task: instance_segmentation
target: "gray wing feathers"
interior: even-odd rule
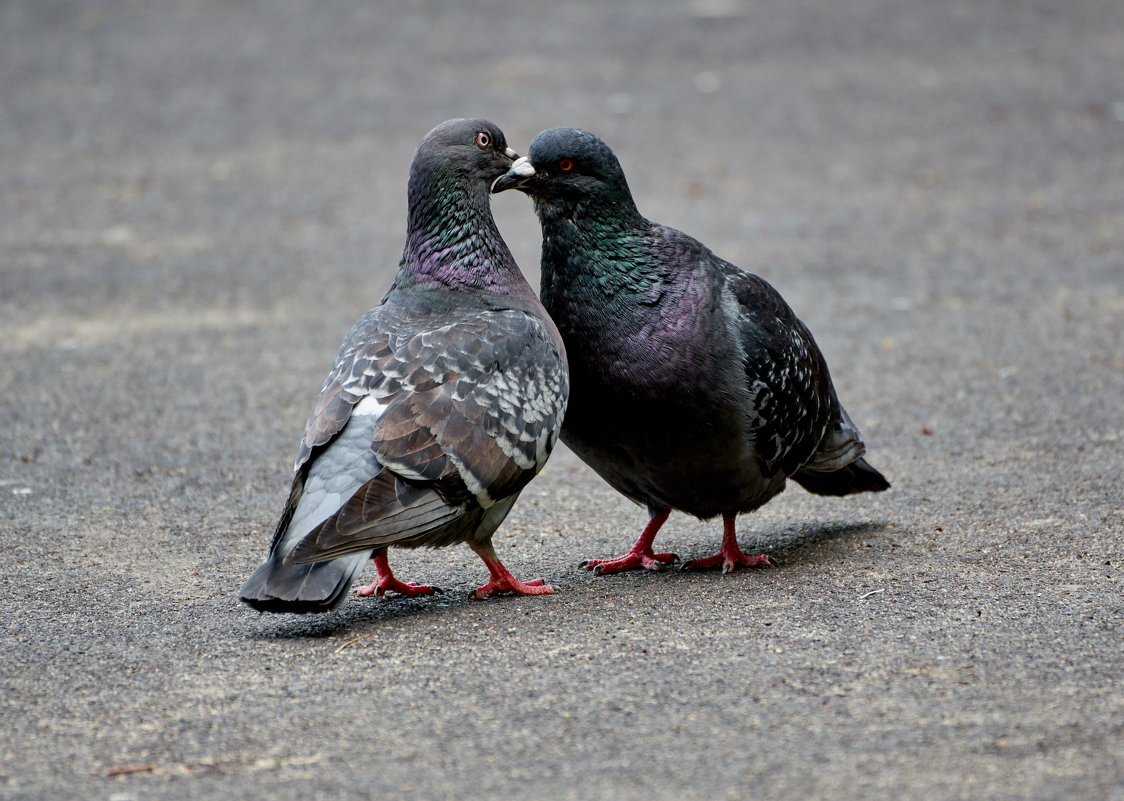
[[[519,490],[543,467],[561,427],[568,387],[562,364],[542,323],[519,310],[485,312],[469,319],[420,334],[402,344],[386,366],[401,376],[411,392],[380,416],[372,447],[384,464],[405,476],[437,480],[455,474],[479,504],[485,508]]]
[[[299,564],[336,558],[358,551],[367,551],[419,537],[464,515],[464,506],[450,506],[434,489],[413,487],[401,481],[388,470],[384,470],[350,497],[334,514],[303,537],[285,557],[286,564]]]
[[[356,403],[369,394],[380,377],[375,365],[390,352],[388,337],[380,325],[380,306],[370,311],[356,323],[344,341],[308,420],[295,466],[298,470],[310,457],[314,449],[331,441],[345,426]]]
[[[382,470],[355,487],[331,514],[305,533],[285,556],[286,563],[307,563],[397,543],[410,545],[444,543],[453,532],[461,539],[473,535],[472,525],[457,522],[473,510],[486,509],[517,493],[543,467],[560,430],[568,387],[561,361],[542,323],[521,311],[482,311],[461,321],[411,335],[401,329],[358,347],[341,349],[342,360],[325,386],[318,409],[325,420],[338,420],[343,403],[350,408],[365,395],[378,406],[377,414],[361,414],[373,421],[365,447]],[[304,445],[311,455],[328,427],[313,424],[322,418],[314,413]],[[329,453],[313,457],[313,471]],[[377,327],[378,318],[370,319],[368,329]]]

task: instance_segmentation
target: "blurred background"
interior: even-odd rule
[[[1103,259],[1080,259],[1076,248],[1117,249],[1116,208],[1083,209],[1119,163],[1124,109],[1117,72],[1124,48],[1114,2],[978,2],[675,0],[634,3],[561,3],[137,2],[43,2],[2,4],[2,88],[4,315],[7,325],[40,318],[39,300],[63,286],[84,306],[113,297],[123,313],[176,308],[266,315],[297,288],[312,308],[351,302],[345,320],[378,292],[396,261],[403,231],[405,177],[413,146],[431,126],[451,116],[486,116],[498,123],[519,150],[542,128],[570,124],[596,131],[618,151],[641,207],[650,217],[689,230],[736,263],[791,281],[790,292],[810,273],[818,284],[901,275],[907,292],[940,291],[977,274],[1024,268],[998,263],[963,235],[1008,241],[1030,260],[1055,243],[1066,250],[1069,277],[1104,278]],[[537,229],[524,199],[511,195],[496,199],[496,215],[529,273],[537,266]],[[1084,221],[1084,237],[1067,242],[1061,208]],[[1090,190],[1082,199],[1061,186],[1063,173]],[[59,313],[73,313],[75,301],[56,298]]]

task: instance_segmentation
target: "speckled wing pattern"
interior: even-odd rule
[[[561,428],[568,388],[566,373],[542,322],[523,311],[511,309],[476,309],[456,321],[430,327],[422,320],[404,321],[396,310],[384,304],[366,315],[347,337],[309,419],[298,460],[294,493],[299,500],[298,481],[311,459],[340,432],[359,402],[379,404],[370,447],[384,469],[356,492],[336,513],[313,530],[291,554],[290,562],[323,560],[417,536],[474,508],[486,509],[521,490],[544,465]]]
[[[830,422],[841,412],[832,387],[826,362],[807,327],[801,322],[776,290],[763,279],[723,262],[726,269],[727,285],[738,301],[740,334],[746,357],[745,373],[751,400],[751,425],[757,452],[771,474],[780,471],[789,476],[812,458]]]

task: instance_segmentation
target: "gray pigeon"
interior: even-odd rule
[[[489,205],[489,184],[507,170],[516,156],[497,127],[484,120],[450,120],[434,128],[419,144],[410,168],[407,243],[394,283],[379,305],[362,317],[346,337],[309,419],[296,462],[296,474],[267,559],[241,588],[240,599],[259,610],[275,612],[324,612],[337,605],[368,558],[374,558],[379,578],[358,594],[426,594],[435,588],[401,582],[393,576],[386,558],[387,547],[442,547],[465,541],[482,558],[492,578],[473,593],[477,599],[502,591],[535,596],[554,592],[540,580],[518,582],[497,558],[490,540],[525,485],[542,469],[558,436],[569,390],[561,337],[515,263],[494,222]]]
[[[600,138],[579,129],[561,128],[544,131],[534,138],[528,153],[492,186],[494,192],[515,188],[531,196],[543,230],[541,299],[561,332],[570,361],[572,393],[560,438],[616,490],[649,509],[650,520],[632,549],[619,559],[590,559],[580,565],[601,574],[636,568],[657,569],[678,559],[674,554],[653,552],[653,539],[673,509],[702,518],[724,517],[724,535],[718,555],[684,564],[692,568],[766,565],[767,555],[746,556],[737,546],[735,516],[758,508],[782,491],[789,476],[814,494],[837,495],[888,489],[888,481],[862,458],[865,448],[856,428],[838,400],[824,359],[809,330],[769,283],[721,259],[692,237],[645,219],[637,210],[616,156]]]

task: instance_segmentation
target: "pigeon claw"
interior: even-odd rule
[[[379,579],[368,585],[361,586],[356,590],[356,594],[363,597],[375,596],[380,598],[389,592],[404,596],[415,596],[432,594],[442,592],[441,588],[413,583],[403,582],[394,577]]]
[[[510,593],[518,595],[549,595],[554,593],[553,588],[541,579],[536,579],[525,582],[518,581],[512,577],[493,578],[473,592],[472,599],[480,600],[493,595],[504,593]]]
[[[603,575],[636,569],[643,569],[651,571],[663,570],[667,565],[675,563],[679,558],[676,554],[647,552],[633,550],[623,556],[611,559],[589,559],[579,563],[579,568],[589,569],[594,575]]]
[[[684,563],[682,569],[687,570],[709,569],[721,566],[722,575],[726,575],[739,567],[763,567],[776,565],[767,554],[748,555],[735,548],[732,553],[729,549],[724,549],[714,556],[700,559],[694,559]]]

